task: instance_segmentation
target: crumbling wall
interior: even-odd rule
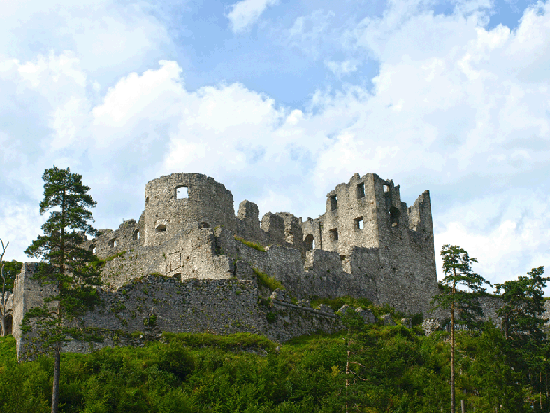
[[[285,233],[285,227],[284,218],[278,215],[268,212],[262,217],[261,224],[261,228],[266,234],[266,245],[281,245],[286,242]]]
[[[237,231],[236,235],[248,241],[251,241],[263,245],[267,244],[267,234],[262,230],[259,219],[259,210],[256,204],[247,200],[245,200],[240,203],[237,218]]]
[[[37,269],[37,263],[23,263],[21,272],[17,275],[14,283],[13,306],[13,335],[16,340],[17,357],[20,357],[24,351],[24,346],[28,344],[33,338],[37,336],[36,331],[32,331],[24,336],[21,328],[24,316],[31,308],[44,306],[44,298],[53,295],[56,291],[56,286],[49,284],[44,285],[33,278],[34,274]],[[48,305],[55,305],[53,302]]]
[[[144,245],[144,217],[143,213],[138,223],[133,219],[125,220],[116,230],[106,229],[99,230],[100,234],[92,240],[88,240],[83,243],[83,247],[95,253],[99,258],[104,259],[124,251],[132,250]]]
[[[150,247],[144,246],[111,258],[104,265],[102,276],[104,283],[110,288],[118,288],[132,280],[154,273],[183,280],[188,279],[227,279],[233,277],[234,273],[233,261],[226,256],[218,254],[216,250],[216,244],[212,228],[200,228],[200,223],[191,223],[186,228],[162,245]]]

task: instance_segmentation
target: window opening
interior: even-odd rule
[[[333,211],[337,209],[337,196],[335,195],[330,197],[331,201],[331,210]]]
[[[166,232],[167,228],[166,229],[166,225],[162,224],[159,224],[156,228],[156,232]]]
[[[363,228],[363,217],[360,217],[355,219],[355,229],[362,230]]]
[[[133,233],[133,240],[139,240],[140,238],[140,233],[139,229],[136,229]]]
[[[188,198],[188,187],[182,186],[176,188],[176,198],[179,199],[183,199]]]
[[[384,192],[387,193],[391,190],[390,189],[389,185],[384,185]]]
[[[116,239],[111,239],[109,242],[109,247],[112,248],[116,247],[117,243]]]
[[[365,197],[365,192],[364,183],[361,183],[357,185],[357,198],[361,198]]]
[[[337,229],[333,229],[329,230],[330,235],[330,239],[333,241],[338,241],[338,234]]]
[[[399,222],[400,213],[399,209],[394,206],[392,206],[389,211],[390,217],[390,221],[392,225],[393,226],[397,226]]]
[[[94,255],[96,252],[96,246],[94,245],[90,245],[89,249]]]
[[[199,229],[211,228],[210,227],[210,225],[209,224],[205,222],[201,222],[199,225]]]
[[[305,238],[305,245],[306,251],[311,251],[314,247],[314,238],[312,234],[308,234]]]

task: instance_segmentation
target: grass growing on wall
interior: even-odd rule
[[[262,272],[255,268],[252,268],[256,275],[257,275],[258,283],[268,288],[272,291],[276,290],[274,289],[279,289],[284,290],[285,288],[280,282],[273,277],[270,276]]]
[[[265,247],[260,244],[245,240],[243,238],[236,236],[234,238],[244,244],[252,248],[262,252],[266,252],[266,251]]]

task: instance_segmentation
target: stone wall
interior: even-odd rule
[[[374,174],[355,175],[346,183],[339,184],[327,196],[326,212],[318,218],[303,220],[287,212],[266,213],[259,222],[258,206],[248,200],[242,201],[235,216],[232,194],[225,186],[202,174],[177,173],[151,180],[145,187],[145,209],[139,221],[126,220],[115,230],[102,230],[97,238],[85,242],[84,247],[94,251],[105,261],[102,275],[104,280],[103,295],[108,304],[106,312],[96,311],[87,318],[90,325],[97,325],[110,331],[121,330],[127,333],[139,331],[145,317],[156,316],[155,328],[168,331],[211,331],[219,333],[238,331],[259,331],[282,340],[317,330],[332,331],[340,325],[324,313],[271,299],[271,309],[259,308],[253,268],[279,281],[295,299],[306,300],[315,297],[337,297],[346,295],[367,298],[376,304],[388,304],[409,314],[427,313],[432,295],[437,291],[431,210],[429,192],[424,192],[409,209],[400,198],[399,186]],[[26,266],[14,295],[14,313],[20,322],[25,311],[40,301],[40,288],[25,275],[31,268]],[[266,324],[266,313],[281,313],[281,317]],[[240,239],[264,245],[266,251],[246,245]],[[144,288],[151,291],[151,299],[138,292]],[[242,329],[232,330],[230,318]],[[134,287],[144,282],[151,287]]]

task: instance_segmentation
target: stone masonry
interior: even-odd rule
[[[196,173],[177,173],[152,180],[145,186],[144,211],[138,221],[126,220],[115,230],[105,229],[94,239],[86,241],[84,245],[105,261],[102,275],[104,283],[101,292],[105,305],[83,317],[86,325],[117,334],[106,334],[105,344],[116,344],[115,336],[161,332],[206,331],[221,334],[242,331],[259,333],[280,341],[317,331],[332,332],[342,328],[339,317],[323,308],[313,309],[307,305],[309,299],[348,296],[370,299],[374,304],[388,304],[408,314],[427,313],[437,288],[430,197],[427,190],[409,208],[400,198],[399,186],[374,174],[356,175],[327,194],[326,212],[317,218],[304,220],[287,212],[267,213],[260,219],[257,205],[247,200],[241,202],[235,215],[232,193],[212,178]],[[23,351],[25,341],[19,325],[26,311],[42,303],[48,291],[32,279],[33,264],[25,264],[17,279],[12,300],[13,332],[18,341],[18,351]],[[280,293],[274,295],[259,280],[259,273],[279,283],[286,289],[285,301]],[[75,343],[72,350],[84,351]]]

